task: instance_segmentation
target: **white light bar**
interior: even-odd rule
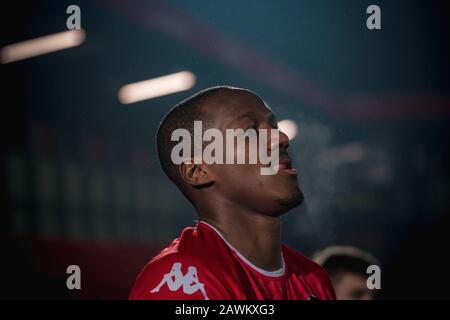
[[[76,46],[77,46],[84,42],[85,36],[85,31],[81,30],[71,30],[58,33],[33,39],[9,45],[2,48],[0,54],[1,63],[4,64],[29,58]]]
[[[194,86],[196,79],[194,74],[188,70],[143,81],[129,84],[121,87],[118,93],[119,101],[124,104],[128,104],[165,95],[187,90]]]

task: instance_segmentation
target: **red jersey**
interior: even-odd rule
[[[323,268],[301,254],[283,244],[282,249],[282,268],[275,271],[266,271],[254,265],[243,256],[230,244],[226,240],[216,228],[200,220],[195,227],[188,227],[183,230],[180,237],[176,239],[149,262],[140,273],[130,294],[129,299],[196,300],[218,299],[223,300],[268,300],[291,299],[295,300],[316,299],[335,299],[335,294],[327,274]]]

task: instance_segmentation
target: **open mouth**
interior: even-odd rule
[[[292,175],[297,175],[297,171],[296,169],[292,167],[292,161],[289,156],[284,154],[285,155],[280,155],[278,167],[278,173],[280,173]]]

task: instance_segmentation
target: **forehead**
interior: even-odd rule
[[[341,285],[345,287],[358,288],[364,289],[367,288],[366,282],[366,278],[362,275],[355,273],[346,273],[342,278],[340,282]]]
[[[213,112],[212,116],[217,122],[237,120],[247,117],[252,117],[256,118],[261,117],[269,117],[272,113],[271,109],[263,102],[259,96],[250,92],[235,90],[237,91],[227,92],[219,97],[211,103],[215,104],[209,109]]]

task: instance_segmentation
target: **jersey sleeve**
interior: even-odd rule
[[[213,274],[206,268],[202,264],[186,258],[166,258],[156,261],[152,261],[146,265],[139,275],[135,283],[129,296],[129,300],[199,300],[222,299],[226,298],[221,292],[213,278]]]

